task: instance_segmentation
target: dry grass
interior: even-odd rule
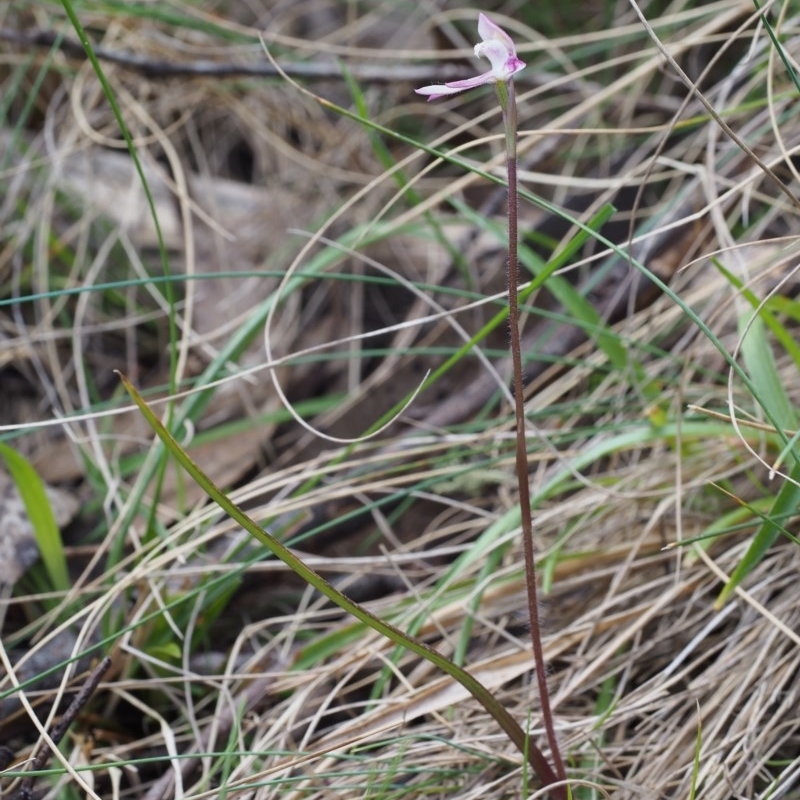
[[[427,107],[410,89],[467,65],[475,12],[447,4],[257,2],[76,9],[94,42],[136,145],[161,232],[92,67],[68,49],[30,44],[32,31],[60,31],[61,6],[18,2],[0,10],[4,122],[0,130],[0,368],[3,433],[45,479],[83,504],[65,535],[72,591],[55,594],[40,567],[2,592],[2,741],[18,771],[64,695],[99,654],[111,653],[114,666],[75,725],[35,795],[145,798],[522,797],[536,788],[513,747],[460,686],[346,618],[262,553],[152,446],[152,433],[124,402],[113,369],[120,369],[161,404],[171,393],[176,428],[197,462],[251,514],[351,596],[468,666],[542,742],[527,640],[502,325],[425,390],[382,436],[350,446],[313,436],[287,414],[270,380],[269,367],[303,419],[334,438],[359,438],[502,308],[503,239],[497,235],[498,191],[480,174],[434,160],[402,141],[385,138],[383,155],[369,127],[343,117],[270,72],[257,36],[304,87],[338,105],[355,104],[335,57],[348,64],[373,120],[503,175],[499,118],[488,91]],[[670,284],[671,295],[656,292],[604,243],[589,240],[559,273],[598,310],[604,335],[542,291],[532,302],[526,325],[532,490],[545,596],[546,651],[559,732],[579,797],[798,798],[800,609],[796,596],[798,545],[782,536],[721,610],[713,604],[785,480],[767,474],[782,446],[752,393],[701,326],[737,359],[748,303],[714,263],[721,262],[759,298],[779,297],[771,309],[790,336],[796,319],[796,92],[750,4],[725,0],[642,9],[674,60],[751,152],[730,139],[655,46],[627,2],[597,7],[603,28],[568,12],[539,20],[518,2],[488,8],[514,33],[530,69],[519,77],[521,177],[526,189],[585,222],[609,200],[619,209],[601,232]],[[532,248],[546,259],[577,230],[534,203],[522,204]],[[779,382],[794,407],[800,399],[792,350],[770,338]],[[264,355],[263,325],[290,263],[296,272],[271,325],[272,366]],[[799,38],[792,7],[775,5],[772,18],[790,55]],[[416,202],[386,169],[387,153],[420,195]],[[265,74],[207,74],[209,65],[243,64]],[[159,245],[166,252],[175,297],[165,291]],[[205,72],[158,75],[174,64],[203,66]],[[14,771],[1,787],[13,797],[19,784]],[[451,199],[480,210],[477,222]]]

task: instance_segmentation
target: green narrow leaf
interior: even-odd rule
[[[84,50],[120,130],[142,187],[150,216],[154,226],[163,275],[168,279],[170,275],[168,252],[156,208],[155,202],[133,139],[111,85],[95,52],[85,28],[81,24],[71,0],[62,0],[62,4],[69,20]],[[175,295],[171,281],[165,280],[165,297],[169,308],[170,376],[172,395],[177,391],[175,369],[178,358],[178,338]]]
[[[411,652],[429,661],[464,687],[496,721],[514,744],[527,758],[542,782],[547,785],[557,782],[555,773],[542,752],[533,742],[526,743],[526,736],[521,727],[486,687],[471,674],[425,643],[407,634],[369,611],[340,592],[288,548],[262,528],[224,493],[213,482],[189,456],[161,422],[127,378],[117,372],[126,390],[167,450],[192,478],[220,508],[301,578],[346,612],[396,644],[403,646]]]
[[[768,514],[768,518],[764,521],[755,535],[747,551],[732,573],[730,578],[715,602],[714,606],[717,610],[722,607],[736,588],[761,560],[780,534],[786,521],[797,513],[800,502],[800,487],[793,481],[800,482],[800,463],[795,462],[790,474],[791,480],[787,480],[781,488]]]
[[[740,279],[716,259],[712,259],[715,267],[741,294],[758,313],[758,317],[747,327],[751,317],[742,316],[739,321],[740,331],[746,334],[742,342],[742,355],[747,371],[751,378],[755,398],[773,418],[775,424],[785,430],[797,428],[797,416],[792,403],[785,390],[777,370],[771,348],[766,337],[765,326],[769,328],[790,355],[795,359],[795,363],[800,363],[800,350],[796,345],[792,337],[752,291],[746,288]]]
[[[23,502],[36,539],[40,554],[52,586],[56,591],[67,592],[70,586],[67,564],[60,532],[43,482],[34,468],[27,459],[7,445],[0,443],[0,453],[18,489]]]
[[[745,369],[750,378],[754,398],[761,406],[780,433],[797,427],[797,415],[781,380],[766,333],[766,325],[771,317],[766,316],[762,308],[755,319],[743,315],[740,319],[740,328],[744,333],[741,350]],[[758,564],[782,532],[788,519],[796,514],[800,503],[800,487],[791,481],[800,481],[800,463],[793,448],[785,448],[781,458],[787,458],[791,464],[790,479],[782,486],[742,559],[737,565],[715,603],[715,608],[719,609],[729,598],[736,588]],[[715,266],[731,283],[739,289],[751,305],[758,305],[757,298],[742,286],[740,281],[720,263],[715,262]]]
[[[784,430],[796,428],[797,422],[793,406],[785,390],[777,369],[770,344],[767,340],[764,322],[759,316],[751,320],[747,319],[740,320],[740,328],[748,326],[741,347],[744,362],[757,393],[756,399],[774,418],[778,426]]]
[[[800,92],[800,79],[789,58],[784,47],[783,47],[776,34],[770,21],[766,11],[759,2],[759,0],[753,0],[754,5],[760,14],[760,18],[764,25],[770,39],[777,52],[780,59],[797,91]]]

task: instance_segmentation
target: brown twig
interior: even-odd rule
[[[98,59],[118,65],[152,79],[192,76],[201,77],[276,77],[280,74],[273,64],[261,60],[252,64],[196,60],[180,62],[154,58],[124,50],[113,50],[101,45],[93,45],[93,50]],[[391,83],[399,81],[415,82],[444,78],[448,80],[462,78],[470,74],[466,66],[429,64],[348,64],[348,71],[355,79],[377,83]],[[0,40],[29,47],[54,48],[72,58],[85,60],[85,51],[82,44],[74,39],[58,35],[55,31],[43,30],[23,32],[0,27]],[[283,71],[290,76],[317,80],[341,78],[343,67],[336,61],[313,61],[282,64]]]
[[[70,726],[96,689],[100,681],[111,665],[111,658],[106,656],[91,672],[61,718],[53,727],[50,736],[53,744],[57,746]],[[45,741],[39,747],[30,765],[29,772],[38,772],[44,768],[52,752]],[[36,776],[30,775],[24,779],[13,800],[30,800]]]

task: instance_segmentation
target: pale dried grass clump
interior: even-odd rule
[[[625,559],[609,568],[565,581],[564,590],[576,583],[586,590],[588,609],[555,638],[576,642],[576,649],[561,656],[571,663],[552,682],[568,706],[583,697],[587,704],[566,715],[575,719],[574,745],[584,738],[599,749],[599,771],[623,797],[690,796],[694,759],[698,756],[700,796],[717,798],[766,796],[773,780],[791,760],[798,744],[797,649],[798,612],[793,585],[797,567],[797,548],[790,542],[780,547],[759,565],[745,591],[718,612],[712,607],[723,576],[732,570],[743,553],[743,545],[727,542],[701,558],[654,552],[638,527],[626,527],[623,532],[637,541],[615,548]],[[611,681],[615,701],[608,715],[600,720],[592,712],[591,701],[601,693],[604,681]],[[556,596],[553,601],[554,616],[558,616]]]
[[[712,606],[724,580],[741,556],[747,539],[727,536],[709,549],[663,550],[677,537],[674,480],[678,457],[672,448],[649,449],[592,475],[591,485],[545,507],[538,516],[543,559],[558,539],[561,553],[552,576],[554,588],[543,603],[547,628],[545,643],[560,734],[574,765],[570,776],[597,784],[615,797],[689,797],[695,756],[699,757],[698,785],[704,798],[764,797],[778,773],[791,785],[786,769],[798,745],[798,610],[795,593],[798,552],[791,541],[775,547],[732,601],[717,612]],[[442,773],[435,796],[514,797],[521,778],[520,759],[478,707],[428,665],[403,657],[393,669],[392,686],[373,707],[365,701],[389,659],[393,648],[376,637],[362,636],[354,647],[300,673],[285,671],[285,653],[303,645],[292,637],[311,628],[333,635],[340,626],[310,597],[303,612],[259,623],[242,632],[234,652],[252,650],[254,655],[212,678],[224,688],[202,732],[200,751],[220,747],[237,699],[251,709],[239,728],[253,755],[236,762],[228,786],[234,790],[258,787],[259,797],[280,797],[293,786],[297,797],[355,793],[364,785],[363,761],[376,778],[424,788],[435,774]],[[522,719],[532,713],[534,735],[539,735],[528,645],[521,614],[524,598],[518,542],[514,543],[483,593],[466,658],[472,670]],[[390,559],[312,558],[311,563],[334,574],[393,573],[420,591],[436,573],[420,567],[439,551],[430,548],[430,532]],[[444,652],[453,651],[463,622],[466,599],[456,599],[429,612],[422,634]],[[691,465],[733,478],[742,472],[738,451],[729,442],[708,450]],[[709,514],[680,512],[681,536],[691,539],[706,527]],[[156,799],[172,784],[169,773],[147,795]],[[396,608],[397,595],[373,606],[384,615]],[[687,496],[701,487],[685,474]],[[179,732],[189,751],[194,738],[188,730]],[[461,579],[481,570],[479,559]],[[470,509],[461,508],[463,529]],[[267,646],[258,644],[272,630]]]

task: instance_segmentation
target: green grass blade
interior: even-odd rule
[[[759,0],[753,0],[755,8],[760,12],[761,18],[768,35],[796,90],[800,93],[800,79],[789,58],[784,48],[779,40],[769,19],[766,11],[759,2]]]
[[[113,90],[95,53],[90,40],[76,13],[70,0],[62,0],[62,4],[69,20],[74,29],[89,60],[118,125],[127,147],[144,192],[148,208],[156,234],[162,270],[165,277],[170,275],[168,254],[157,212],[154,199],[137,152],[135,144]],[[165,282],[165,298],[170,309],[169,320],[170,353],[172,369],[170,370],[171,380],[175,380],[175,366],[177,362],[177,342],[178,338],[175,308],[175,299],[171,280]],[[173,385],[171,389],[174,394],[177,387]]]
[[[765,309],[759,309],[757,317],[753,318],[743,316],[739,324],[744,336],[741,349],[745,368],[750,377],[754,397],[760,404],[775,425],[781,430],[797,428],[797,414],[780,378],[769,341],[766,336]],[[779,490],[775,500],[742,559],[737,565],[715,603],[715,608],[720,608],[729,598],[735,589],[758,564],[781,533],[786,520],[795,514],[800,504],[800,487],[791,481],[800,481],[800,462],[793,448],[785,449],[785,455],[789,457],[791,465],[790,479]],[[751,305],[758,305],[757,298],[750,292],[741,287],[741,282],[718,262],[716,267],[731,283],[739,288]]]
[[[768,515],[769,519],[763,522],[742,559],[735,568],[729,580],[715,602],[715,609],[721,608],[744,578],[755,568],[781,533],[782,525],[772,520],[786,520],[796,515],[800,504],[800,463],[795,462],[788,479],[782,486]]]
[[[740,320],[740,326],[743,330],[747,326],[741,349],[744,362],[757,394],[757,398],[764,409],[770,413],[778,427],[784,430],[794,430],[797,426],[797,419],[793,405],[788,395],[778,372],[770,344],[766,337],[766,328],[761,318],[757,317],[751,320],[747,318]]]
[[[796,322],[800,320],[800,305],[790,298],[775,295],[764,303],[750,290],[746,288],[741,280],[727,269],[716,259],[711,259],[720,273],[735,287],[754,309],[758,309],[761,320],[775,337],[777,342],[792,359],[796,365],[800,368],[800,349],[792,332],[787,330],[773,312],[784,313]]]
[[[0,453],[18,489],[26,509],[46,571],[53,588],[61,592],[68,592],[70,584],[66,558],[59,528],[43,483],[33,466],[21,454],[4,444],[0,443]]]

